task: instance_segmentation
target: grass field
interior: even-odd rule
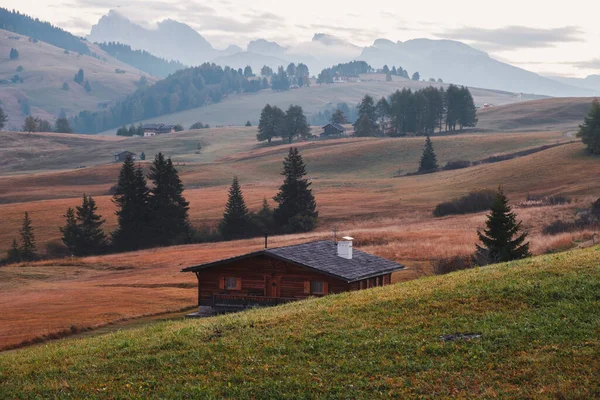
[[[0,29],[0,79],[11,79],[16,73],[23,79],[23,83],[0,85],[0,100],[10,119],[6,124],[9,129],[20,129],[25,117],[18,102],[28,98],[32,115],[52,121],[62,110],[71,115],[83,110],[97,110],[100,104],[121,99],[137,89],[136,82],[140,80],[140,71],[113,58],[96,46],[88,43],[91,51],[96,53],[101,59],[75,53],[65,54],[64,50],[43,42],[31,43],[28,37]],[[92,93],[87,93],[84,88],[73,81],[74,76],[81,67],[84,71],[86,80],[89,80],[92,89]],[[15,60],[8,59],[11,47],[19,50],[19,59]],[[62,90],[62,86],[65,81],[70,85],[69,91]],[[144,73],[151,84],[157,80]],[[124,74],[116,74],[116,68],[127,72]],[[16,72],[18,66],[24,67],[22,72]],[[18,36],[19,40],[8,38]]]
[[[218,398],[366,398],[392,397],[447,398],[594,398],[600,396],[600,342],[599,337],[600,247],[580,251],[542,257],[398,284],[391,286],[301,302],[279,307],[199,320],[151,323],[144,327],[90,338],[66,340],[0,355],[0,390],[3,398],[55,397],[92,398],[174,398],[187,397]],[[471,340],[443,341],[439,336],[458,333],[474,333],[482,336]]]

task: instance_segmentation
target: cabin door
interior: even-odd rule
[[[270,297],[280,297],[280,287],[281,277],[277,277],[267,276],[265,280],[265,296]]]

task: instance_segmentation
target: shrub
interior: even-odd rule
[[[467,160],[454,160],[447,162],[447,163],[443,168],[443,170],[454,170],[466,168],[473,166],[471,162]]]
[[[557,220],[548,225],[544,227],[542,233],[546,235],[554,235],[562,233],[570,232],[579,231],[587,229],[593,229],[597,228],[598,224],[593,220],[589,214],[585,214],[572,221]]]
[[[190,126],[190,130],[205,129],[209,128],[209,126],[208,124],[204,124],[201,122],[197,122]]]
[[[468,256],[457,256],[453,257],[448,257],[437,260],[432,261],[433,271],[435,275],[440,275],[447,274],[452,272],[474,268],[476,266],[474,262],[472,257]]]
[[[66,246],[59,240],[48,242],[45,247],[46,256],[51,259],[55,259],[64,258],[71,256],[71,254]]]
[[[496,197],[496,192],[492,190],[478,190],[456,199],[438,204],[433,211],[433,215],[436,217],[441,217],[449,215],[464,214],[475,213],[488,210],[490,209]]]

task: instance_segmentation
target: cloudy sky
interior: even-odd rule
[[[600,25],[598,21],[600,3],[592,0],[574,0],[558,5],[548,0],[512,0],[492,1],[456,0],[451,2],[440,0],[426,0],[407,2],[380,1],[375,3],[333,0],[305,0],[301,2],[261,0],[245,1],[235,0],[9,0],[3,0],[2,7],[10,8],[51,22],[78,35],[87,35],[94,23],[111,9],[117,9],[134,21],[149,24],[168,18],[187,23],[208,39],[214,46],[221,49],[232,43],[244,47],[250,39],[265,38],[286,45],[307,41],[317,32],[330,33],[362,46],[371,44],[377,37],[403,41],[422,37],[460,40],[489,53],[496,58],[539,73],[584,77],[589,74],[600,73]]]

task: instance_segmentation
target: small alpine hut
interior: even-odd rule
[[[122,151],[118,153],[115,153],[114,156],[114,162],[121,162],[125,161],[127,157],[130,157],[134,162],[136,159],[136,154],[132,152],[128,151]]]
[[[198,282],[198,307],[209,306],[219,313],[252,307],[269,306],[304,299],[310,296],[324,296],[330,294],[358,290],[391,284],[391,273],[405,269],[405,267],[392,261],[353,249],[352,238],[347,237],[336,243],[330,241],[319,241],[284,247],[263,250],[235,257],[183,269],[182,272],[195,272]]]
[[[340,137],[344,135],[346,130],[343,126],[337,123],[332,123],[325,125],[323,128],[323,132],[320,136],[324,138],[336,137]]]

